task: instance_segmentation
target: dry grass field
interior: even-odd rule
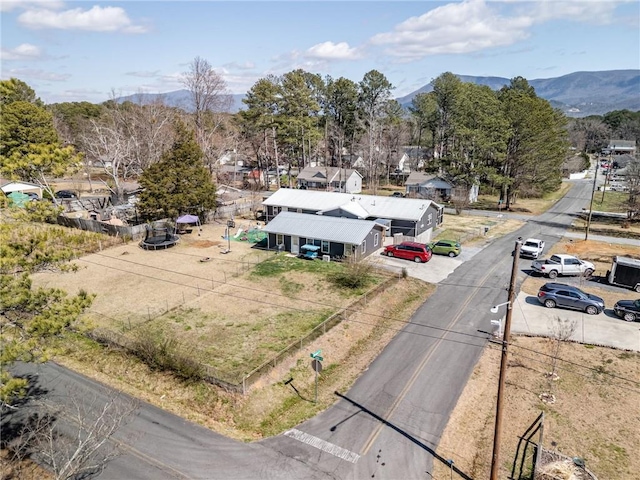
[[[543,447],[571,457],[578,456],[584,458],[587,467],[601,479],[614,480],[637,479],[640,471],[640,428],[640,354],[571,343],[563,343],[558,356],[566,361],[558,361],[557,381],[550,381],[546,373],[551,371],[552,340],[536,338],[514,337],[509,353],[509,362],[506,382],[499,478],[508,478],[514,460],[518,439],[542,411],[544,415]],[[452,458],[456,466],[474,478],[488,478],[491,460],[500,355],[497,345],[490,345],[477,365],[450,418],[437,451],[443,458]],[[440,464],[435,467],[433,477],[439,479],[449,478],[449,467]],[[552,392],[557,400],[551,404],[542,402],[539,395],[545,392]],[[557,477],[566,480],[570,477]]]
[[[240,382],[242,376],[309,332],[332,314],[352,303],[360,292],[349,292],[332,284],[327,276],[341,266],[333,263],[303,261],[285,254],[280,255],[255,249],[247,242],[223,240],[224,225],[205,225],[200,233],[197,229],[182,237],[177,245],[166,250],[146,251],[134,243],[118,246],[79,258],[76,262],[80,269],[75,273],[47,272],[33,275],[35,285],[62,288],[72,294],[83,288],[97,296],[84,318],[90,325],[124,334],[130,338],[141,328],[158,329],[188,349],[191,358],[211,366],[219,378],[234,383]],[[280,265],[282,271],[260,273],[266,266]]]

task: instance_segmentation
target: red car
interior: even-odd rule
[[[424,244],[413,242],[404,242],[397,245],[390,245],[385,247],[384,254],[390,257],[395,257],[405,259],[412,260],[418,263],[428,262],[432,258],[432,253],[429,247]]]

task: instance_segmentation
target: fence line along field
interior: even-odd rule
[[[75,262],[81,268],[75,273],[49,272],[33,275],[34,285],[62,288],[71,294],[83,289],[97,296],[84,318],[93,326],[132,335],[143,326],[161,330],[188,348],[195,360],[212,365],[228,378],[237,378],[250,370],[305,334],[332,314],[354,302],[354,297],[331,283],[327,274],[343,266],[334,263],[305,261],[282,254],[255,249],[249,241],[238,241],[243,235],[230,239],[224,238],[225,227],[220,225],[205,225],[202,229],[183,236],[177,245],[166,250],[146,251],[134,243],[121,245],[79,258]]]

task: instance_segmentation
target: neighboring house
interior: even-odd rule
[[[39,185],[29,182],[18,181],[14,181],[0,178],[0,188],[5,195],[15,192],[25,193],[36,193],[40,199],[43,194],[42,189]]]
[[[281,212],[291,212],[374,221],[388,226],[386,236],[401,235],[411,238],[416,241],[426,242],[430,241],[433,229],[442,223],[443,217],[443,207],[438,204],[426,199],[402,198],[387,196],[357,195],[345,193],[316,191],[295,189],[279,189],[263,201],[264,209],[267,222],[271,221]]]
[[[637,150],[636,146],[636,142],[633,140],[609,140],[607,147],[602,150],[602,154],[607,155],[611,154],[614,155],[628,154],[634,156]]]
[[[226,165],[221,165],[217,172],[217,182],[219,183],[240,186],[249,181],[249,177],[252,171],[251,169],[238,164],[228,164]]]
[[[376,222],[345,218],[290,212],[286,211],[279,214],[262,229],[268,234],[268,249],[281,248],[285,251],[298,255],[302,246],[306,244],[311,244],[320,247],[320,255],[328,255],[332,258],[349,258],[360,259],[369,255],[383,246],[384,227]]]
[[[419,197],[437,200],[440,199],[448,200],[461,189],[464,188],[464,196],[468,195],[468,199],[470,203],[474,203],[478,201],[479,185],[474,185],[467,189],[466,187],[458,187],[443,178],[433,174],[429,174],[422,172],[411,172],[405,183],[406,190],[407,194]]]
[[[408,146],[406,147],[402,147],[403,154],[398,162],[397,170],[404,173],[407,173],[424,168],[425,159],[431,150],[423,147]]]
[[[362,176],[357,170],[332,167],[306,167],[298,173],[297,182],[297,186],[300,188],[316,190],[334,190],[349,193],[360,193],[362,190]]]

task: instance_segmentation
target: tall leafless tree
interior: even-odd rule
[[[191,108],[193,108],[196,137],[198,143],[204,154],[205,163],[213,170],[213,166],[221,153],[228,148],[228,145],[220,146],[220,140],[225,138],[221,131],[225,128],[225,115],[230,109],[232,98],[229,93],[226,82],[221,75],[216,72],[208,61],[200,57],[195,57],[189,66],[189,71],[184,74],[183,79],[184,86],[191,93]]]

